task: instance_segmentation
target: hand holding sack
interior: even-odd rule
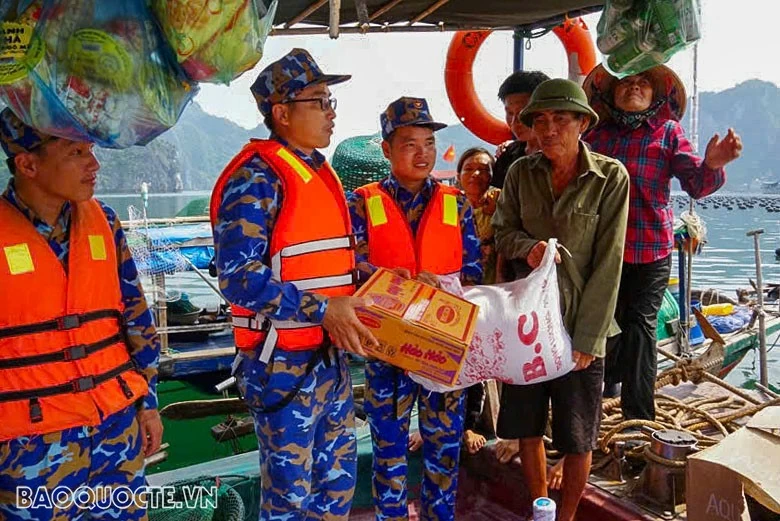
[[[26,123],[46,133],[70,139],[92,141],[103,147],[122,148],[147,143],[175,124],[184,108],[196,92],[196,86],[187,80],[173,59],[144,0],[127,0],[120,2],[101,2],[93,0],[56,0],[45,3],[25,57],[20,60],[28,75],[16,81],[0,78],[0,95]]]
[[[194,81],[227,84],[255,66],[262,57],[264,45],[272,26],[278,0],[274,0],[266,12],[262,13],[263,5],[256,0],[224,0],[217,2],[210,0],[153,0],[152,6],[169,44],[174,51],[177,59],[189,78]]]
[[[551,238],[540,265],[525,278],[504,284],[462,288],[457,277],[441,277],[442,288],[480,306],[476,330],[457,382],[454,386],[448,387],[411,373],[410,378],[428,389],[437,392],[442,392],[465,388],[485,380],[494,379],[510,384],[525,385],[539,383],[563,376],[574,368],[571,339],[564,327],[560,307],[555,259],[556,253],[556,240]]]

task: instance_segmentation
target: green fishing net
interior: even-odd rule
[[[390,171],[390,163],[384,156],[381,148],[382,138],[377,134],[368,136],[357,136],[346,139],[339,144],[334,152],[331,164],[341,180],[345,191],[351,191],[363,185],[380,180],[387,176]]]
[[[166,498],[165,504],[158,508],[148,508],[148,521],[245,521],[245,508],[240,493],[233,487],[216,477],[200,477],[195,479],[171,483],[165,486],[174,489],[173,498]],[[175,507],[170,507],[174,502],[183,506]],[[215,496],[210,492],[216,489]]]

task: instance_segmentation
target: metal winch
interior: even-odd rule
[[[632,494],[639,495],[663,507],[665,511],[675,512],[677,506],[685,503],[685,466],[687,456],[696,450],[697,439],[689,433],[682,431],[669,429],[654,431],[651,435],[651,442],[646,446],[644,455],[647,460],[647,464],[637,482]]]

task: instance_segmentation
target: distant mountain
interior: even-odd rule
[[[270,134],[264,125],[258,125],[255,129],[248,130],[225,118],[208,114],[196,103],[192,103],[184,112],[178,123],[170,130],[161,136],[161,139],[176,146],[180,152],[180,159],[184,189],[191,190],[202,190],[211,189],[218,175],[229,161],[250,138],[264,138]]]
[[[455,170],[457,164],[457,160],[463,152],[472,147],[482,147],[494,154],[496,146],[486,142],[480,139],[473,134],[465,127],[459,124],[446,127],[446,128],[436,132],[437,152],[437,161],[435,167],[438,170]],[[445,161],[442,156],[449,146],[453,146],[456,154],[456,161],[450,163]]]
[[[148,182],[152,192],[173,192],[179,190],[206,190],[211,188],[220,172],[239,148],[252,137],[266,137],[269,133],[263,125],[249,131],[227,119],[208,114],[196,103],[192,103],[184,112],[176,125],[147,146],[118,150],[99,149],[97,154],[102,166],[97,189],[102,193],[129,193],[138,192],[141,182]]]
[[[731,126],[741,136],[744,147],[742,156],[726,167],[727,173],[726,189],[734,191],[747,191],[755,186],[754,180],[780,177],[780,96],[780,89],[775,84],[759,80],[749,80],[729,89],[717,93],[705,92],[700,95],[700,126],[699,143],[700,153],[704,155],[708,140],[717,132],[722,138]],[[690,119],[686,117],[684,123],[687,131],[690,127]]]
[[[153,192],[170,192],[177,189],[194,190],[210,190],[219,173],[242,144],[252,137],[267,137],[268,131],[262,124],[250,131],[226,119],[208,114],[196,103],[192,103],[185,111],[177,125],[146,147],[134,147],[124,150],[98,150],[97,154],[103,165],[98,190],[105,193],[136,192],[142,181],[150,182]],[[703,155],[708,140],[717,131],[722,137],[730,126],[735,128],[742,137],[744,144],[743,156],[727,167],[728,177],[726,189],[734,191],[745,191],[756,187],[755,179],[780,177],[780,88],[771,83],[758,80],[749,80],[725,91],[702,93],[700,97],[700,151]],[[457,163],[444,161],[442,155],[449,146],[454,146],[457,157],[471,146],[482,146],[493,152],[495,147],[477,138],[461,125],[454,125],[437,132],[437,170],[454,170]],[[690,105],[689,113],[683,122],[687,129],[690,125]],[[0,178],[7,176],[4,166],[0,171]]]

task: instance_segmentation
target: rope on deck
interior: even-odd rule
[[[668,467],[681,468],[685,466],[685,461],[669,460],[651,452],[649,443],[653,430],[672,429],[686,432],[697,438],[696,451],[716,444],[724,437],[743,426],[738,421],[753,415],[766,407],[780,405],[780,396],[761,403],[752,396],[707,372],[719,368],[723,362],[722,358],[702,363],[698,360],[684,359],[671,355],[676,365],[657,376],[655,387],[656,421],[640,420],[624,420],[620,408],[621,401],[619,397],[605,400],[602,405],[602,418],[599,447],[604,456],[593,462],[593,470],[598,470],[608,465],[613,458],[607,455],[615,451],[616,443],[623,443],[626,457],[647,459]],[[660,392],[662,388],[671,385],[675,386],[685,382],[699,383],[704,379],[729,391],[731,395],[701,397],[694,396],[684,399],[679,399]]]

